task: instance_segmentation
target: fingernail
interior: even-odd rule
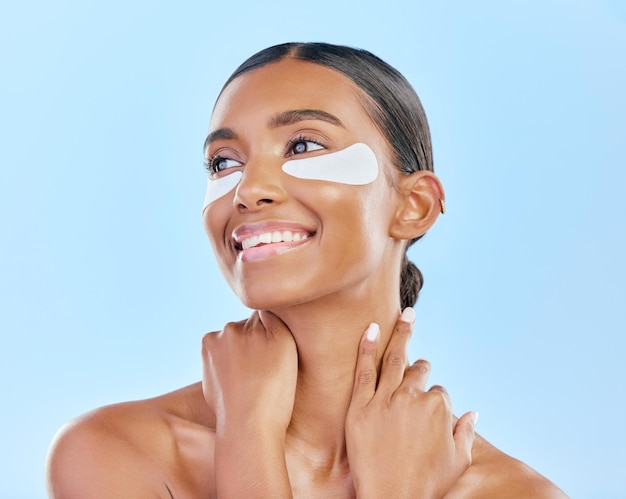
[[[407,323],[412,324],[414,323],[415,319],[415,313],[413,308],[412,307],[408,307],[403,310],[403,311],[400,317],[400,320]]]
[[[479,413],[477,411],[473,411],[472,414],[472,418],[474,426],[476,426],[477,423],[479,418]]]
[[[366,332],[366,336],[367,340],[371,342],[375,341],[378,337],[380,332],[379,325],[375,323],[371,323],[368,328]]]

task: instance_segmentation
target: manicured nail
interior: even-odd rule
[[[403,311],[400,317],[400,320],[407,323],[412,324],[414,323],[415,319],[415,313],[413,308],[412,307],[408,307],[403,310]]]
[[[477,423],[479,418],[479,413],[477,411],[473,411],[472,414],[472,418],[474,426],[476,426]]]
[[[366,336],[367,340],[371,342],[375,341],[378,337],[380,332],[379,325],[375,323],[371,323],[368,328],[366,332]]]

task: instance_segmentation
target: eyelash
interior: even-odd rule
[[[300,154],[293,151],[293,148],[299,143],[309,142],[321,147],[322,148],[326,147],[317,140],[303,135],[301,135],[296,138],[290,140],[287,145],[288,156]],[[205,169],[209,174],[214,175],[218,174],[221,170],[218,169],[216,165],[219,161],[232,159],[227,157],[216,155],[217,156],[212,156],[203,160],[203,164]]]
[[[203,163],[206,170],[210,175],[214,175],[218,174],[221,170],[217,168],[216,164],[220,161],[224,160],[229,161],[227,160],[237,161],[230,158],[222,156],[216,155],[203,160]]]
[[[207,172],[207,173],[212,174],[214,173],[213,165],[213,161],[215,157],[204,158],[203,163],[204,167]]]
[[[296,144],[303,142],[310,142],[319,146],[322,148],[325,148],[325,146],[317,140],[303,135],[301,135],[294,139],[291,139],[288,143],[287,149],[290,155],[303,154],[301,153],[294,153],[293,149]],[[304,151],[307,152],[309,151]]]
[[[204,158],[203,160],[203,164],[204,168],[207,172],[207,173],[211,173],[211,167],[210,160],[213,158]]]

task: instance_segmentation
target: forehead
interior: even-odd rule
[[[210,129],[221,127],[240,112],[249,116],[254,112],[268,114],[294,109],[317,109],[331,113],[343,120],[362,120],[371,121],[363,105],[366,95],[348,77],[332,69],[309,62],[287,58],[244,73],[231,82],[223,91],[216,103],[211,120]]]

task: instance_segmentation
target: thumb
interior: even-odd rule
[[[472,448],[475,438],[475,427],[477,423],[479,414],[473,410],[463,415],[456,423],[454,428],[453,437],[458,456],[461,460],[461,465],[466,468],[470,466],[472,462]]]

